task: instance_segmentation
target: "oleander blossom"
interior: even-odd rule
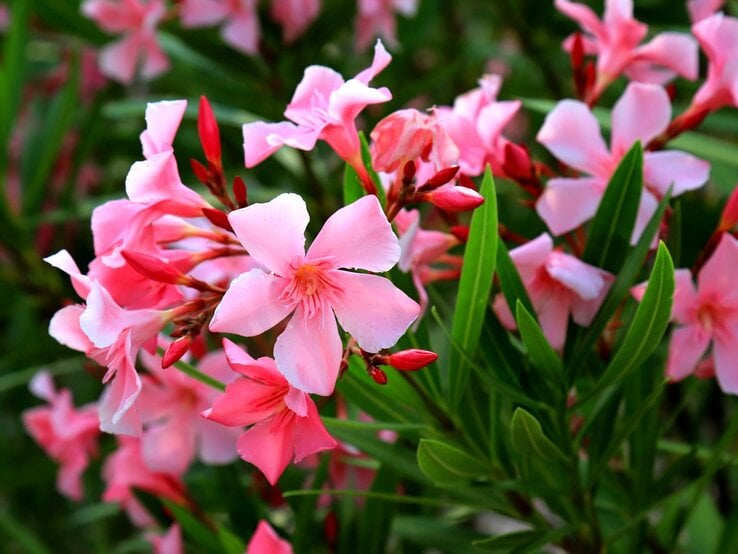
[[[419,314],[419,306],[384,277],[363,273],[355,273],[343,270],[349,268],[375,272],[387,272],[400,258],[400,246],[375,196],[368,195],[340,209],[329,218],[306,253],[304,233],[309,220],[305,202],[296,194],[281,194],[268,203],[252,205],[229,213],[229,221],[237,236],[254,260],[266,269],[254,269],[241,275],[230,284],[210,323],[211,331],[251,336],[261,334],[292,314],[285,329],[276,340],[273,353],[278,368],[292,386],[304,392],[325,395],[332,394],[338,374],[342,352],[342,344],[335,318],[365,351],[374,352],[393,346]]]
[[[511,251],[510,256],[518,271],[532,303],[545,336],[553,347],[559,351],[564,347],[569,314],[577,324],[585,326],[591,322],[599,309],[614,279],[611,274],[599,268],[589,265],[574,257],[554,249],[551,237],[544,233],[535,239]],[[517,329],[515,320],[503,295],[499,293],[494,300],[493,309],[504,326],[509,329]]]
[[[724,106],[738,106],[738,18],[726,16],[722,13],[717,13],[704,19],[693,25],[692,30],[708,59],[708,71],[706,80],[697,92],[692,102],[693,110],[716,110]]]
[[[590,109],[582,101],[562,100],[548,115],[536,138],[555,156],[570,167],[586,174],[580,177],[557,177],[549,180],[545,190],[537,202],[536,209],[553,234],[558,236],[576,228],[594,216],[610,179],[620,161],[637,140],[645,145],[668,128],[671,117],[671,105],[666,91],[660,86],[632,82],[613,108],[611,146],[609,151],[600,133],[599,124]],[[644,185],[636,223],[631,240],[637,241],[661,199],[672,186],[672,197],[705,185],[709,174],[710,164],[684,152],[670,150],[645,152],[643,161]]]
[[[271,526],[264,520],[260,520],[254,534],[247,545],[246,554],[293,554],[292,546],[285,540],[280,538]]]
[[[715,375],[721,389],[728,394],[738,394],[738,289],[735,285],[735,276],[738,269],[738,240],[726,233],[722,237],[717,247],[697,276],[697,287],[693,283],[691,272],[687,269],[675,270],[675,291],[671,319],[677,325],[672,333],[669,345],[666,373],[671,380],[678,381],[699,370],[702,361],[712,345],[712,350],[707,359],[713,362]],[[631,293],[640,302],[645,292],[647,283],[635,286]]]
[[[253,464],[261,470],[271,484],[275,485],[290,461],[299,462],[309,455],[334,448],[337,442],[326,431],[314,402],[307,394],[292,387],[278,370],[273,359],[265,357],[255,360],[235,344],[224,338],[224,349],[231,369],[238,374],[238,378],[226,386],[225,393],[214,399],[212,407],[202,413],[208,420],[231,427],[251,426],[238,438],[237,449],[242,459]]]

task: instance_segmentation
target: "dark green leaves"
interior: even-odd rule
[[[531,414],[522,408],[517,408],[512,416],[511,429],[512,443],[519,455],[527,457],[534,457],[547,462],[560,461],[564,459],[563,455],[553,442],[544,434],[541,426],[537,419]]]
[[[421,439],[417,453],[417,461],[422,472],[433,482],[439,485],[446,485],[467,482],[477,478],[486,476],[490,471],[489,465],[453,444],[444,441],[432,439]]]
[[[489,308],[489,299],[496,262],[498,239],[498,222],[495,189],[491,171],[487,167],[480,191],[486,202],[474,211],[471,222],[469,238],[466,246],[456,305],[452,323],[451,336],[461,349],[472,356],[477,348],[486,312]],[[452,349],[449,358],[449,389],[448,393],[449,405],[452,410],[458,406],[468,379],[471,368],[456,349]]]

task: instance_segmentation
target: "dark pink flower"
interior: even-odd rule
[[[212,408],[202,412],[208,419],[223,425],[237,427],[252,426],[238,438],[238,451],[242,459],[253,464],[261,470],[271,484],[275,485],[290,461],[299,462],[308,455],[336,447],[336,442],[325,429],[313,401],[307,394],[292,387],[277,369],[274,359],[264,357],[255,360],[231,341],[224,340],[224,348],[230,367],[241,376],[227,386],[225,393],[215,398]]]
[[[293,554],[293,550],[290,544],[285,540],[280,538],[266,520],[260,520],[254,534],[247,545],[246,554]]]
[[[261,334],[292,314],[286,328],[275,341],[274,354],[277,366],[291,385],[304,392],[329,395],[333,392],[342,354],[342,345],[336,324],[336,317],[364,350],[375,352],[393,345],[418,315],[419,306],[384,277],[346,271],[341,268],[355,268],[373,272],[387,272],[398,260],[400,252],[399,244],[375,196],[368,195],[334,213],[327,221],[306,253],[304,234],[309,218],[304,201],[296,194],[282,194],[268,203],[257,204],[229,213],[229,220],[238,238],[252,257],[267,270],[255,269],[243,274],[232,282],[216,310],[210,325],[210,330],[249,336]]]

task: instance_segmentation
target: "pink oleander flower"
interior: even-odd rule
[[[686,6],[692,23],[696,23],[711,16],[716,12],[722,8],[724,4],[724,0],[687,0]]]
[[[358,133],[355,122],[357,116],[367,105],[388,102],[392,97],[390,91],[385,87],[377,89],[368,86],[369,82],[390,63],[391,57],[379,40],[375,47],[374,58],[371,66],[347,81],[332,69],[321,66],[311,66],[306,69],[304,75],[284,113],[289,121],[274,123],[255,122],[243,125],[245,164],[248,169],[258,164],[285,145],[302,150],[311,151],[319,139],[326,141],[334,151],[357,171],[369,191],[373,190],[372,182],[363,163]]]
[[[141,425],[136,409],[132,409],[142,387],[140,378],[135,368],[136,356],[141,347],[153,351],[159,331],[175,316],[175,312],[148,309],[126,310],[120,307],[102,285],[81,274],[68,252],[63,250],[44,259],[47,263],[69,274],[76,291],[86,301],[86,305],[73,305],[62,308],[52,318],[49,328],[49,334],[63,345],[82,352],[108,369],[102,383],[108,383],[99,404],[100,427],[104,432],[140,435]]]
[[[504,147],[509,141],[502,136],[502,131],[517,113],[521,105],[521,101],[497,101],[497,96],[503,80],[497,75],[484,75],[479,81],[480,86],[456,98],[453,107],[438,107],[435,112],[441,124],[449,134],[459,151],[458,163],[461,173],[471,176],[481,175],[489,163],[495,175],[503,175]]]
[[[0,31],[3,31],[8,28],[10,20],[10,15],[8,7],[4,5],[0,5]]]
[[[400,238],[401,255],[398,264],[399,269],[404,272],[411,272],[413,281],[419,296],[421,313],[425,313],[428,303],[428,296],[424,286],[435,281],[447,279],[455,279],[459,278],[462,258],[448,254],[449,249],[459,244],[459,240],[452,234],[434,230],[425,230],[420,227],[420,213],[416,210],[401,210],[394,219]]]
[[[141,451],[141,444],[139,439],[127,436],[118,436],[118,449],[108,457],[102,471],[106,487],[102,497],[104,502],[117,502],[125,509],[132,522],[139,526],[146,526],[154,524],[154,520],[144,507],[135,496],[132,489],[138,489],[173,501],[182,504],[186,502],[185,488],[179,475],[153,471],[145,465]]]
[[[367,48],[375,37],[380,36],[392,47],[397,46],[397,39],[395,11],[407,17],[415,16],[419,0],[358,0],[357,7],[357,14],[355,22],[356,36],[356,49],[361,51]]]
[[[554,250],[552,238],[544,233],[535,239],[510,251],[510,255],[521,277],[537,315],[544,334],[554,349],[561,350],[564,346],[568,321],[570,313],[576,323],[583,326],[589,325],[599,309],[614,279],[612,275],[602,269],[586,264],[573,256]],[[493,309],[504,326],[512,330],[518,327],[503,295],[499,293],[494,300]]]
[[[290,461],[299,462],[308,455],[334,448],[336,443],[326,430],[321,420],[316,407],[309,395],[291,386],[279,371],[273,359],[265,357],[255,360],[235,344],[225,339],[224,348],[230,367],[241,376],[226,386],[226,392],[215,399],[211,409],[204,410],[203,415],[210,420],[228,426],[238,427],[251,426],[238,439],[237,448],[241,458],[259,468],[271,484],[275,485]]]
[[[695,107],[712,111],[724,106],[738,106],[738,19],[717,13],[693,25],[692,30],[708,59],[708,74],[705,82],[696,93],[692,103]]]
[[[271,18],[282,26],[283,32],[283,39],[285,43],[291,43],[301,36],[319,14],[321,8],[321,4],[320,0],[272,0],[270,7],[270,12]]]
[[[586,5],[566,0],[555,0],[554,5],[559,11],[578,22],[585,33],[584,40],[585,53],[597,56],[597,78],[595,98],[611,82],[623,74],[636,81],[659,84],[663,84],[678,74],[690,80],[696,79],[698,74],[698,57],[697,46],[693,38],[687,34],[667,32],[656,35],[652,40],[640,46],[648,31],[648,26],[633,19],[633,0],[606,0],[604,16],[602,20]],[[573,44],[571,37],[564,42],[565,49],[570,52]]]
[[[144,461],[151,470],[182,475],[196,456],[208,465],[225,464],[237,458],[236,442],[241,430],[226,428],[202,417],[201,412],[210,406],[219,393],[216,389],[192,378],[174,368],[162,370],[161,357],[149,354],[144,351],[141,355],[143,365],[150,372],[142,377],[143,387],[136,406],[144,428],[141,440],[141,450]],[[200,371],[225,383],[230,382],[235,377],[229,367],[223,350],[208,354],[198,361],[197,367]],[[170,342],[159,339],[165,345]]]
[[[728,394],[738,394],[738,290],[735,286],[733,270],[738,270],[738,241],[726,232],[711,256],[697,275],[697,287],[693,284],[691,272],[686,269],[678,269],[675,273],[675,290],[671,319],[677,326],[672,333],[669,346],[666,373],[671,380],[678,381],[695,372],[700,366],[700,362],[711,347],[709,358],[714,362],[714,371],[721,389]],[[645,291],[647,282],[632,289],[633,296],[640,301]]]
[[[609,151],[600,134],[599,124],[590,110],[584,103],[572,100],[561,101],[547,116],[537,138],[553,155],[572,168],[585,173],[583,177],[559,177],[550,179],[535,207],[554,235],[560,235],[576,228],[594,216],[609,180],[625,153],[639,140],[645,145],[667,128],[671,117],[670,101],[665,90],[657,85],[631,83],[613,108],[612,121],[611,147]],[[672,197],[700,187],[707,181],[710,167],[708,163],[693,156],[679,151],[667,150],[654,152],[648,151],[644,154],[644,188],[635,228],[631,240],[635,242],[639,237],[661,198],[673,184]]]
[[[182,542],[181,529],[178,524],[173,524],[164,535],[158,535],[154,533],[147,533],[146,538],[151,544],[153,550],[153,554],[184,554],[184,548]]]
[[[213,331],[250,336],[261,334],[292,314],[286,328],[275,341],[274,354],[277,366],[292,386],[304,392],[325,395],[332,394],[338,374],[342,351],[342,343],[336,324],[336,318],[365,351],[374,352],[393,346],[419,314],[419,306],[385,278],[365,273],[351,273],[341,268],[352,268],[375,272],[386,272],[399,260],[400,246],[375,196],[368,195],[334,213],[326,222],[306,253],[304,234],[309,218],[304,201],[297,194],[282,194],[266,204],[255,204],[229,213],[229,220],[238,238],[252,257],[267,270],[255,269],[243,274],[232,282],[215,312],[209,328]]]
[[[258,53],[259,43],[261,34],[257,8],[258,0],[182,0],[180,4],[180,14],[182,26],[190,28],[222,24],[220,32],[221,36],[226,43],[235,49],[249,55],[254,55]]]
[[[164,72],[169,67],[169,61],[157,42],[156,35],[156,28],[165,16],[166,8],[164,0],[85,0],[81,7],[83,14],[96,22],[105,32],[124,35],[122,39],[106,47],[101,51],[99,61],[101,72],[110,78],[126,84],[133,82],[136,71],[140,66],[141,77],[150,79]]]
[[[29,409],[23,412],[22,417],[23,423],[27,431],[44,450],[48,456],[60,464],[56,486],[60,493],[73,500],[81,500],[83,496],[81,481],[81,475],[89,464],[89,458],[97,453],[97,442],[99,434],[99,422],[96,405],[89,404],[76,409],[72,402],[71,392],[66,389],[56,390],[50,374],[43,369],[32,378],[29,387],[34,395],[48,402],[48,406],[42,406]]]
[[[280,538],[266,520],[260,520],[258,524],[255,532],[248,544],[245,554],[293,554],[293,550],[289,542]]]

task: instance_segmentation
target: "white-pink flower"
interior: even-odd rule
[[[631,83],[613,108],[611,146],[609,151],[601,135],[598,122],[588,107],[582,101],[562,100],[547,116],[537,138],[552,154],[572,168],[586,174],[580,177],[558,177],[549,180],[544,192],[537,202],[536,209],[554,235],[560,235],[576,228],[594,216],[609,180],[625,153],[639,140],[644,146],[668,127],[671,117],[671,105],[666,91],[660,86],[637,83]],[[710,167],[708,163],[684,152],[667,150],[654,152],[645,152],[643,165],[645,186],[632,239],[637,241],[661,198],[673,184],[672,196],[676,196],[704,185],[708,177]]]
[[[334,213],[327,221],[306,253],[304,233],[309,220],[305,202],[296,194],[283,194],[267,203],[254,205],[229,213],[229,220],[238,238],[252,257],[267,270],[254,269],[240,276],[232,282],[216,310],[210,325],[210,330],[249,336],[261,334],[292,314],[287,326],[277,339],[274,350],[277,366],[292,386],[304,392],[329,395],[333,392],[342,354],[342,343],[336,324],[336,318],[365,351],[375,352],[393,345],[418,315],[419,306],[385,278],[365,273],[351,273],[341,268],[352,268],[375,272],[388,271],[400,258],[399,244],[375,196],[368,195]]]
[[[601,21],[587,5],[567,0],[554,0],[555,7],[567,16],[578,22],[585,33],[584,44],[586,54],[597,55],[598,93],[609,83],[623,73],[633,80],[650,83],[663,84],[677,74],[691,80],[696,79],[698,72],[698,57],[697,46],[693,38],[686,34],[669,32],[661,33],[645,44],[639,45],[648,32],[648,26],[633,18],[633,0],[606,0],[604,16]],[[565,49],[571,52],[572,42],[571,36],[564,44]]]
[[[81,500],[83,495],[81,475],[89,463],[89,458],[97,453],[97,442],[99,434],[99,423],[96,406],[91,404],[76,409],[72,403],[71,393],[68,389],[56,390],[50,374],[44,369],[34,376],[28,386],[34,395],[47,401],[49,405],[31,408],[23,412],[22,419],[25,427],[28,432],[52,459],[60,464],[57,480],[57,491],[74,500]]]
[[[708,74],[705,82],[696,93],[692,102],[693,106],[698,106],[703,109],[714,110],[724,106],[738,106],[738,19],[718,13],[693,25],[692,30],[708,59]]]
[[[670,379],[677,381],[696,371],[702,359],[712,344],[711,357],[714,364],[715,374],[721,389],[729,394],[738,394],[738,289],[735,285],[735,276],[738,271],[738,240],[725,233],[716,249],[697,275],[697,288],[693,283],[691,272],[684,268],[675,271],[675,291],[671,319],[677,326],[672,332],[669,348],[666,373]],[[632,293],[639,302],[646,290],[646,283],[634,287]]]
[[[119,41],[107,46],[101,51],[99,61],[101,72],[110,78],[127,84],[132,82],[139,66],[142,77],[150,79],[165,71],[169,65],[169,61],[157,42],[156,35],[156,28],[166,14],[165,0],[85,0],[81,7],[83,14],[92,19],[106,32],[125,35]]]
[[[569,315],[580,325],[586,326],[593,320],[614,279],[612,275],[602,269],[586,264],[573,256],[554,250],[552,238],[544,233],[535,239],[510,251],[510,256],[518,271],[532,303],[544,334],[554,349],[561,350],[564,346]],[[501,322],[507,329],[517,329],[516,322],[503,295],[499,293],[494,301],[493,308]]]

